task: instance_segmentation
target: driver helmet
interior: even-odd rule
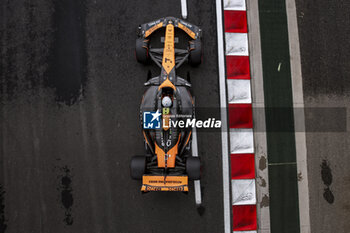
[[[163,96],[162,103],[163,107],[167,107],[167,108],[171,106],[172,105],[172,101],[170,97],[169,96],[165,96],[164,98]]]

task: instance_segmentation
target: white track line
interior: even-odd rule
[[[201,193],[201,189],[200,180],[196,180],[194,181],[195,197],[195,201],[197,206],[201,205],[202,203]],[[192,130],[192,156],[194,157],[198,157],[198,150],[197,137],[196,128],[195,126]]]
[[[201,193],[201,189],[200,180],[196,180],[194,181],[195,195],[195,202],[197,206],[200,206],[202,203]]]
[[[307,166],[307,154],[305,129],[304,106],[301,65],[300,52],[297,21],[295,0],[286,0],[286,7],[288,28],[290,56],[292,85],[294,114],[294,120],[295,128],[300,132],[295,132],[296,153],[298,174],[301,174],[302,178],[298,183],[299,208],[300,230],[301,233],[310,233],[309,196]]]
[[[224,51],[223,31],[222,14],[222,0],[216,0],[217,31],[218,51],[219,80],[220,96],[221,121],[222,123],[221,133],[222,147],[222,163],[223,185],[223,195],[224,217],[224,232],[228,233],[232,232],[231,223],[231,211],[232,207],[230,203],[230,181],[229,166],[228,143],[228,135],[226,101],[227,103],[226,89],[226,85]]]
[[[181,11],[183,19],[187,19],[187,4],[186,0],[181,0]]]

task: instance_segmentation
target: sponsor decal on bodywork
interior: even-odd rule
[[[188,177],[186,176],[151,176],[144,175],[142,180],[142,184],[141,191],[188,191]]]
[[[163,22],[161,22],[157,24],[152,27],[145,32],[145,38],[146,38],[156,30],[162,27],[163,27]],[[153,24],[151,23],[148,25],[151,26],[150,24]],[[152,22],[155,23],[157,22]]]

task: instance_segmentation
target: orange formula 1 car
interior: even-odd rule
[[[146,151],[146,156],[133,156],[130,166],[132,179],[142,180],[141,191],[188,191],[188,180],[200,180],[200,159],[191,155],[192,128],[194,123],[194,101],[190,91],[191,85],[189,81],[176,75],[176,70],[186,61],[195,66],[199,65],[202,59],[201,38],[201,28],[177,18],[171,17],[165,17],[152,22],[140,25],[138,29],[138,37],[136,41],[136,58],[138,62],[146,64],[152,61],[161,68],[160,75],[149,79],[144,85],[148,87],[143,96],[140,108],[140,115]]]

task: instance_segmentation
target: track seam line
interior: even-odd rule
[[[285,163],[268,163],[269,167],[271,165],[272,166],[287,165],[294,165],[298,163],[294,162],[287,162]]]

